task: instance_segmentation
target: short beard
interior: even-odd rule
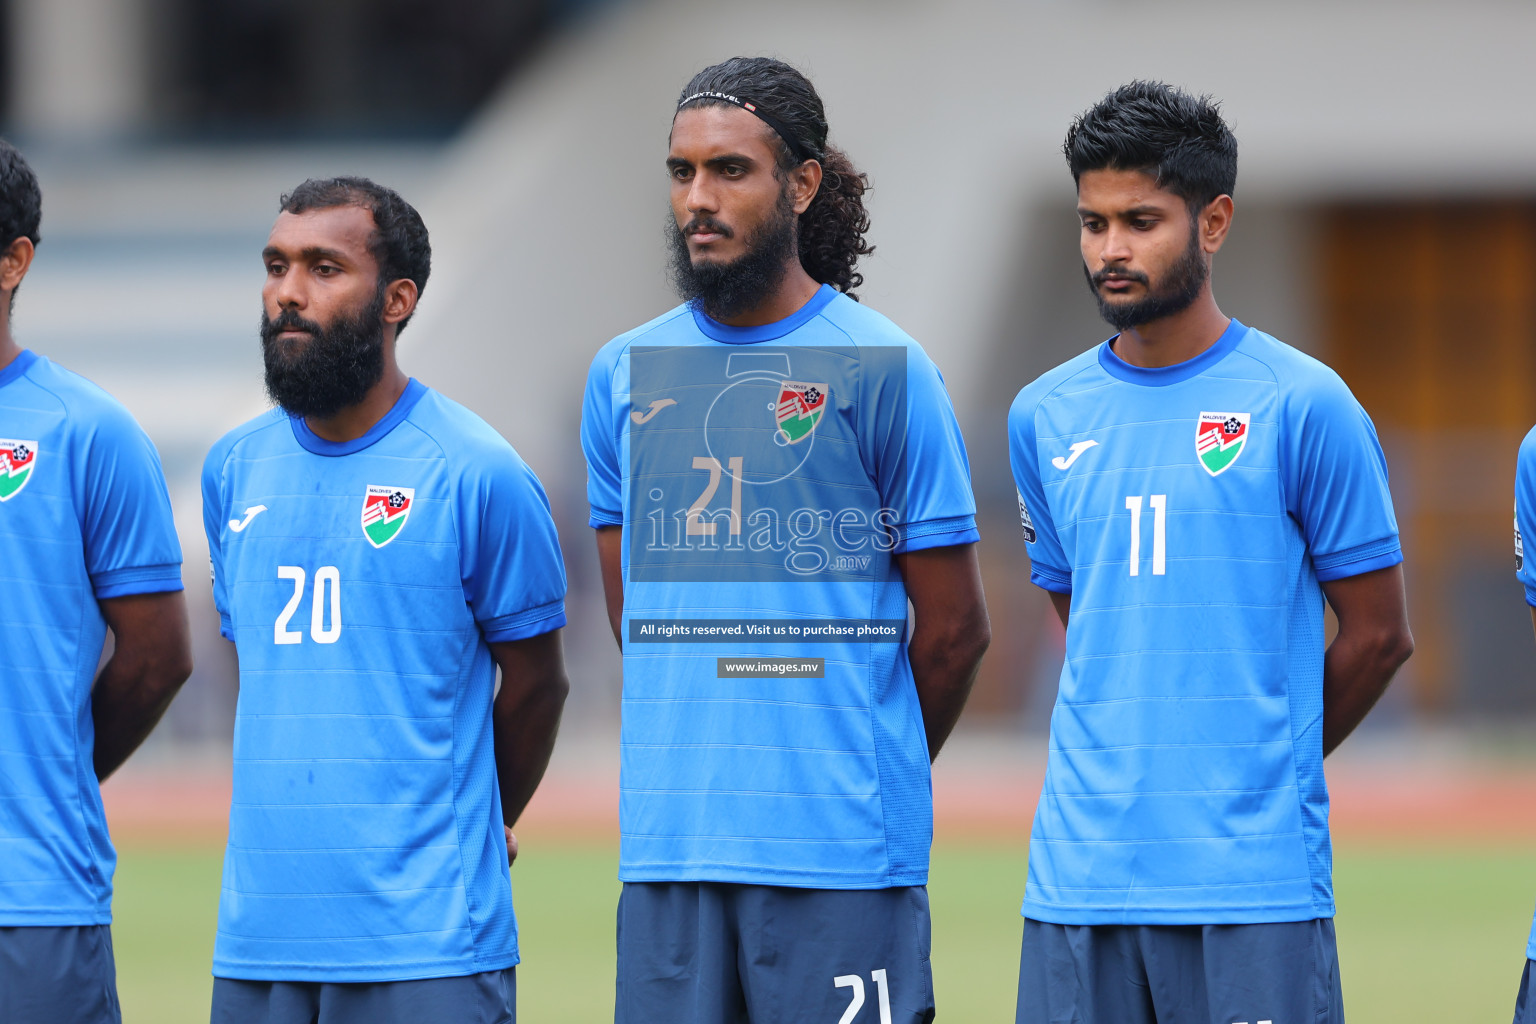
[[[370,389],[384,376],[383,320],[384,291],[381,287],[366,307],[338,316],[328,328],[303,318],[291,309],[270,320],[264,309],[260,327],[267,394],[290,415],[324,420],[362,401]],[[280,332],[293,329],[308,331],[311,337],[305,342],[290,342],[278,339]]]
[[[1135,280],[1148,287],[1147,295],[1135,302],[1109,302],[1100,290],[1100,286],[1108,276],[1107,268],[1093,273],[1084,265],[1085,277],[1098,305],[1101,317],[1117,330],[1123,331],[1183,312],[1197,299],[1209,275],[1209,267],[1192,226],[1190,241],[1185,251],[1170,267],[1155,289],[1150,287],[1146,274],[1126,272],[1115,275],[1121,278]]]
[[[754,309],[777,289],[782,282],[792,261],[798,257],[797,217],[794,211],[792,195],[787,188],[782,192],[770,218],[745,238],[745,253],[730,263],[708,261],[695,264],[689,252],[684,228],[679,228],[674,217],[668,220],[669,261],[675,289],[683,299],[717,320],[726,320]],[[733,232],[705,215],[690,220],[686,228],[706,227],[729,238]]]

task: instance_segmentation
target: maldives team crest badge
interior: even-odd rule
[[[780,390],[775,412],[775,420],[778,428],[789,444],[796,444],[810,436],[823,417],[828,395],[828,385],[824,383],[816,384],[782,380],[780,384]]]
[[[22,490],[32,477],[36,463],[38,446],[36,441],[0,439],[0,503],[15,497]]]
[[[1201,412],[1198,420],[1195,446],[1200,463],[1212,477],[1220,475],[1236,461],[1246,446],[1249,434],[1251,413]]]
[[[368,485],[361,515],[361,525],[366,539],[376,548],[381,548],[397,537],[407,523],[414,500],[414,488]]]

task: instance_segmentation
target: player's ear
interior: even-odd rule
[[[13,291],[19,284],[27,272],[35,254],[34,246],[31,240],[23,236],[15,239],[0,254],[0,291],[7,292]]]
[[[386,286],[383,314],[383,319],[386,324],[397,324],[410,315],[415,309],[419,293],[415,282],[409,279],[399,279]]]
[[[806,160],[789,173],[794,195],[794,210],[797,215],[804,213],[819,190],[823,177],[823,168],[817,160]]]
[[[1234,205],[1231,196],[1225,194],[1217,197],[1204,207],[1195,218],[1196,229],[1199,233],[1202,250],[1208,254],[1213,254],[1221,248],[1230,229],[1234,213]]]

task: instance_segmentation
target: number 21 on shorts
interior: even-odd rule
[[[835,987],[840,988],[848,987],[853,989],[852,999],[837,1024],[853,1024],[865,1002],[865,986],[862,978],[855,974],[834,977],[833,982]],[[870,976],[876,987],[879,1013],[879,1024],[892,1024],[886,969],[879,969],[871,972]]]

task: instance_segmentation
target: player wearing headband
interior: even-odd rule
[[[1050,593],[1066,632],[1066,656],[1051,724],[1050,761],[1030,838],[1017,1024],[1195,1022],[1342,1023],[1323,760],[1361,721],[1410,652],[1399,544],[1384,458],[1371,421],[1338,376],[1322,363],[1222,313],[1213,296],[1209,269],[1232,224],[1238,145],[1214,103],[1157,83],[1134,82],[1110,94],[1071,125],[1064,148],[1076,186],[1083,268],[1103,316],[1120,333],[1024,387],[1008,415],[1010,451],[1034,582]],[[1324,601],[1337,615],[1337,638],[1325,646]]]
[[[670,137],[672,267],[684,304],[609,343],[593,360],[581,428],[589,469],[589,494],[610,618],[624,655],[617,1024],[835,1021],[904,1024],[933,1018],[926,885],[932,826],[929,766],[957,719],[990,636],[974,550],[977,537],[965,450],[939,373],[916,342],[853,298],[868,220],[861,201],[868,181],[827,139],[827,122],[815,87],[793,68],[772,59],[736,58],[698,73],[681,94]]]

